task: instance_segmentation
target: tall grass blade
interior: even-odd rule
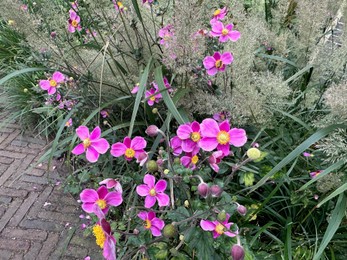
[[[48,70],[45,68],[24,68],[26,69],[17,70],[0,79],[0,85],[2,85],[7,81],[12,78],[16,77],[22,74],[38,71]]]

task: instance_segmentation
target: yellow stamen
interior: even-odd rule
[[[154,101],[155,101],[156,97],[155,96],[151,96],[149,99],[149,100]]]
[[[91,142],[90,138],[85,138],[87,139],[83,140],[83,145],[85,149],[86,149],[91,146]]]
[[[146,229],[150,229],[152,225],[151,226],[151,221],[147,219],[148,220],[145,220],[144,226]]]
[[[128,158],[133,158],[135,156],[135,152],[134,149],[130,148],[127,148],[125,152],[125,156]]]
[[[50,86],[52,87],[56,87],[57,86],[57,82],[55,80],[51,79],[49,82]]]
[[[221,12],[220,8],[219,10],[218,8],[214,13],[213,15],[216,16],[220,14]]]
[[[124,8],[123,4],[121,3],[123,2],[118,1],[117,4],[120,9]]]
[[[230,136],[228,132],[224,131],[220,131],[217,135],[217,139],[218,143],[224,145],[228,143],[229,143],[230,139]]]
[[[199,160],[198,156],[196,155],[191,158],[191,162],[195,165]]]
[[[73,27],[77,27],[78,26],[78,22],[76,20],[72,20],[71,23],[71,24]]]
[[[149,192],[150,196],[156,196],[156,192],[154,188],[152,188]]]
[[[223,225],[220,223],[218,223],[215,228],[215,231],[219,234],[221,235],[222,234],[225,232],[225,228],[224,225]]]
[[[198,132],[192,132],[191,135],[192,136],[190,136],[192,141],[196,142],[200,141],[201,137],[200,133]]]
[[[229,30],[225,28],[222,30],[222,35],[224,35],[224,36],[228,34],[229,32]]]
[[[96,239],[96,244],[102,248],[104,247],[104,244],[106,240],[106,237],[102,228],[100,225],[96,224],[93,228],[93,233]]]
[[[103,199],[98,199],[96,202],[96,203],[100,208],[101,209],[105,209],[107,206],[107,204],[105,200]]]
[[[223,66],[223,62],[221,60],[217,60],[215,63],[215,67],[217,68],[221,68]]]

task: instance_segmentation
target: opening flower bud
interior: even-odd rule
[[[157,114],[158,113],[158,109],[157,108],[153,108],[152,111],[153,114]]]
[[[226,213],[223,209],[223,211],[219,212],[217,216],[217,220],[221,222],[224,222],[226,219]]]
[[[174,160],[174,164],[179,165],[181,164],[180,158],[178,157],[177,156]]]
[[[205,183],[203,182],[199,184],[197,188],[198,190],[199,195],[203,197],[203,198],[207,198],[208,194],[209,196],[210,189],[208,185]]]
[[[146,166],[148,171],[151,172],[156,172],[158,170],[158,166],[156,161],[155,160],[151,160],[147,162]]]
[[[254,147],[247,150],[247,155],[250,159],[255,160],[260,158],[261,157],[261,153],[260,150]]]
[[[175,236],[176,232],[176,229],[174,225],[173,224],[169,224],[165,226],[163,230],[163,235],[168,238]]]
[[[212,197],[220,197],[221,193],[222,195],[223,189],[217,185],[212,185],[210,189],[210,191],[212,195]]]
[[[148,136],[153,137],[157,136],[159,128],[158,127],[154,125],[149,125],[151,126],[148,126],[145,132]]]
[[[245,216],[247,213],[247,208],[245,206],[238,204],[237,211],[240,215]]]
[[[187,209],[189,206],[189,201],[187,200],[184,201],[184,205]]]
[[[244,260],[245,253],[243,247],[237,244],[236,244],[232,246],[231,251],[231,255],[233,260]]]

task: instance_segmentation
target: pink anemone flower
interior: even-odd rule
[[[218,71],[225,71],[226,65],[228,65],[232,63],[234,58],[230,52],[226,52],[222,54],[218,52],[216,52],[212,55],[214,56],[208,56],[204,58],[203,63],[204,66],[207,71],[207,74],[211,76],[215,75]]]
[[[143,152],[141,153],[140,153],[136,159],[136,162],[139,163],[139,164],[141,167],[147,162],[148,158],[148,154],[147,152]]]
[[[315,178],[316,177],[322,172],[324,171],[322,170],[318,170],[314,172],[310,172],[309,174],[311,178]]]
[[[100,186],[96,192],[94,189],[87,189],[83,190],[80,194],[80,199],[82,202],[82,208],[85,212],[89,213],[93,213],[99,217],[100,218],[101,218],[108,212],[109,208],[109,206],[119,206],[123,201],[122,197],[122,193],[114,191],[110,192],[108,192],[107,188],[104,186]]]
[[[203,150],[207,151],[211,151],[216,148],[221,151],[222,151],[224,156],[228,156],[230,152],[230,145],[237,147],[241,147],[247,142],[247,138],[246,133],[244,129],[234,128],[230,129],[230,125],[227,120],[223,121],[220,125],[214,120],[210,118],[204,119],[200,126],[201,126],[201,132],[203,137],[200,142],[200,146]]]
[[[99,157],[99,154],[105,154],[109,148],[110,146],[106,139],[102,138],[100,138],[101,134],[101,130],[99,126],[95,127],[93,131],[89,134],[89,129],[85,126],[79,126],[76,130],[77,135],[83,142],[75,147],[72,151],[73,154],[78,155],[82,154],[82,153],[86,152],[86,158],[89,162],[93,163],[97,161]]]
[[[173,150],[173,154],[176,156],[180,155],[182,152],[182,140],[177,136],[173,137],[170,141],[170,145]]]
[[[76,30],[81,32],[82,28],[80,24],[80,18],[74,10],[69,10],[70,16],[69,20],[68,21],[69,24],[68,27],[69,32],[74,33]]]
[[[169,25],[166,26],[160,29],[158,34],[161,39],[159,43],[162,45],[166,46],[164,47],[169,47],[169,43],[172,42],[174,35],[174,33],[173,26],[169,24]]]
[[[184,124],[179,126],[177,130],[177,135],[182,141],[182,150],[189,153],[191,152],[195,154],[200,150],[200,146],[199,145],[201,138],[200,128],[200,124],[195,121],[190,124]]]
[[[53,73],[52,77],[47,80],[40,80],[39,83],[39,87],[40,85],[41,89],[46,90],[48,91],[48,95],[52,95],[56,93],[56,90],[60,85],[62,83],[65,81],[65,77],[61,72],[57,71]]]
[[[216,151],[212,153],[213,154],[209,156],[208,161],[211,168],[217,173],[219,172],[219,167],[218,165],[221,161],[224,156],[223,152],[221,151]]]
[[[164,227],[165,225],[164,221],[158,218],[157,218],[155,213],[151,211],[149,212],[141,211],[143,212],[139,212],[138,217],[144,221],[144,228],[151,231],[152,235],[157,237],[160,236],[161,236],[161,231]]]
[[[210,21],[211,24],[218,21],[219,20],[225,19],[224,18],[227,14],[227,8],[225,7],[221,9],[217,9],[213,14],[213,18]]]
[[[147,143],[145,139],[142,137],[138,136],[133,139],[126,137],[123,139],[123,143],[119,142],[116,143],[111,146],[111,155],[115,157],[119,157],[124,155],[125,159],[129,161],[133,159],[134,158],[138,158],[140,154],[144,153],[144,148],[146,147]]]
[[[131,91],[132,94],[136,94],[137,93],[139,89],[139,85],[141,84],[137,83],[136,83]]]
[[[194,170],[196,167],[197,162],[198,164],[199,158],[196,154],[192,153],[185,153],[187,154],[180,159],[180,160],[183,166],[192,170]]]
[[[145,196],[145,205],[143,205],[147,208],[151,208],[154,205],[157,200],[160,207],[164,206],[168,206],[170,201],[169,196],[166,194],[164,192],[167,186],[167,184],[165,180],[159,180],[155,185],[155,177],[147,173],[144,177],[144,184],[139,185],[136,190],[138,194],[139,195],[143,197]]]
[[[117,179],[108,178],[104,180],[100,182],[99,181],[99,185],[106,185],[106,188],[109,189],[110,189],[114,188],[116,192],[121,193],[123,192],[122,187],[120,183]]]
[[[223,23],[219,21],[216,22],[212,24],[212,31],[209,33],[214,37],[219,37],[219,41],[222,42],[226,42],[229,40],[233,41],[233,42],[237,41],[240,37],[240,32],[235,30],[233,30],[233,24],[229,24],[224,27]]]
[[[103,256],[105,260],[116,260],[116,250],[115,248],[116,244],[116,240],[112,234],[111,227],[109,223],[104,219],[102,219],[102,220],[95,224],[93,228],[93,233],[96,239],[96,244],[102,248],[103,250]]]
[[[147,102],[149,106],[153,106],[155,102],[156,104],[157,102],[158,104],[162,97],[161,93],[160,93],[158,88],[157,85],[154,85],[154,87],[147,91],[146,90],[145,97],[147,100],[148,98]]]
[[[213,237],[214,239],[220,236],[220,235],[224,234],[230,237],[234,237],[238,234],[238,230],[234,231],[232,231],[231,232],[230,227],[235,224],[231,222],[228,223],[230,216],[229,214],[226,214],[226,219],[222,222],[216,221],[218,220],[213,221],[205,220],[201,220],[200,223],[201,228],[206,231],[213,231]]]

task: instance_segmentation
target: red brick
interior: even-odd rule
[[[0,149],[3,149],[4,148],[14,140],[20,133],[20,131],[18,130],[13,130],[15,131],[11,131],[11,133],[7,136],[5,140],[0,143]]]
[[[24,238],[27,240],[32,240],[43,241],[47,238],[47,234],[48,235],[46,231],[41,230],[29,229],[31,230],[16,228],[10,228],[8,227],[3,230],[1,234],[2,237],[14,238],[19,239]]]
[[[2,231],[11,218],[13,216],[20,206],[23,200],[16,198],[9,206],[4,215],[1,217],[0,222],[0,232]]]
[[[49,257],[55,248],[56,247],[52,246],[57,244],[59,239],[59,235],[55,233],[51,233],[50,235],[49,233],[47,240],[44,242],[41,250],[37,257],[37,260],[45,260],[50,259]]]
[[[49,196],[51,193],[53,189],[52,187],[48,186],[47,186],[43,192],[40,195],[36,201],[30,209],[29,213],[28,211],[28,216],[31,217],[36,217],[37,215],[41,210],[41,209],[46,201],[47,201]]]
[[[21,161],[19,160],[15,160],[10,166],[0,177],[0,187],[6,182],[9,177],[11,177],[11,175],[15,173],[18,168],[21,164]]]
[[[24,199],[27,195],[29,193],[25,190],[17,189],[14,187],[10,188],[6,187],[0,187],[0,195],[5,196],[15,197],[19,197]]]
[[[12,218],[8,224],[8,226],[17,226],[23,218],[27,213],[32,205],[35,201],[39,194],[40,193],[34,192],[33,192],[29,194],[28,198],[24,200],[24,201],[16,213]]]

